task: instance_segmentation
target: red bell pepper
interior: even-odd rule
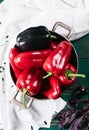
[[[14,62],[14,59],[20,52],[17,48],[13,47],[15,48],[11,48],[9,54],[9,58],[10,64],[14,72],[16,78],[20,77],[19,76],[22,72],[22,70],[17,67]]]
[[[50,44],[50,48],[53,50],[57,48],[58,44],[56,42],[52,41]]]
[[[39,92],[40,91],[43,80],[42,77],[44,72],[40,67],[38,70],[34,69],[35,70],[24,70],[22,74],[21,74],[17,80],[16,85],[19,90],[23,92],[23,103],[26,108],[26,106],[25,97],[27,93],[27,91],[30,95],[31,96],[37,95]]]
[[[59,81],[64,85],[69,86],[73,84],[74,84],[75,80],[76,82],[76,77],[80,77],[85,78],[85,75],[83,74],[78,74],[76,68],[72,65],[68,63],[64,69],[63,73],[60,75],[56,77],[60,80]]]
[[[58,80],[55,76],[51,76],[47,79],[44,79],[48,81],[46,83],[45,81],[42,87],[42,91],[41,91],[44,96],[50,99],[55,99],[59,98],[62,92],[61,89],[60,84]]]
[[[43,63],[47,57],[51,52],[51,50],[49,49],[46,50],[34,51],[25,52],[21,53],[18,55],[17,54],[17,58],[16,56],[14,60],[16,66],[20,68],[21,69],[28,69],[35,66],[42,66],[43,64]]]
[[[72,47],[70,43],[66,41],[62,41],[61,44],[60,42],[56,49],[51,52],[45,61],[43,65],[43,69],[49,74],[45,76],[42,78],[45,78],[51,75],[58,75],[62,73],[64,69],[70,58]]]

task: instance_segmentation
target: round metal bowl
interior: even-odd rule
[[[73,45],[69,40],[70,37],[72,33],[72,29],[68,26],[63,23],[58,22],[56,23],[55,24],[53,27],[52,31],[50,31],[51,34],[57,37],[56,42],[56,43],[60,44],[61,41],[67,41],[71,44],[72,48],[71,54],[69,62],[70,63],[77,69],[78,72],[78,63],[79,65],[78,60],[78,56],[76,51]],[[55,32],[55,31],[58,26],[60,26],[64,28],[69,32],[67,36],[65,37]],[[47,98],[40,94],[37,95],[33,97],[28,93],[27,92],[27,96],[31,98],[31,101],[30,106],[34,98],[35,99],[47,99]],[[12,81],[13,79],[14,85],[16,83],[16,79],[13,71],[10,65],[10,70]],[[16,100],[16,97],[19,91],[18,89],[14,97],[14,101],[18,103],[19,102],[20,104],[20,102]]]

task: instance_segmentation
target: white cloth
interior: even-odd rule
[[[31,130],[32,125],[33,126],[33,130],[37,130],[41,127],[50,127],[50,123],[53,115],[54,113],[59,111],[65,106],[66,102],[61,98],[58,99],[54,101],[52,100],[48,100],[44,101],[34,100],[34,101],[30,109],[22,109],[13,103],[12,99],[14,94],[16,90],[16,87],[12,81],[10,74],[9,67],[8,54],[10,49],[15,43],[15,39],[18,33],[25,29],[29,27],[41,25],[45,25],[49,30],[52,30],[53,25],[57,22],[62,22],[73,28],[73,33],[70,39],[70,40],[74,40],[79,38],[89,33],[89,1],[87,0],[55,0],[46,0],[48,1],[40,0],[20,0],[22,1],[15,0],[9,1],[11,0],[5,0],[0,6],[0,23],[1,21],[0,28],[0,66],[3,66],[5,69],[4,68],[0,67],[0,71],[2,71],[0,74],[0,111],[1,119],[3,123],[3,126],[4,130]],[[56,31],[60,34],[64,36],[65,35],[66,36],[68,32],[65,31],[67,30],[60,30],[59,27]],[[44,121],[48,122],[47,123],[46,125]],[[5,37],[8,36],[10,37]]]

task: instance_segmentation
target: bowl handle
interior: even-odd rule
[[[53,27],[52,30],[54,33],[55,31],[56,30],[58,26],[60,26],[68,31],[68,33],[66,37],[68,39],[71,37],[73,30],[71,27],[61,22],[56,22]]]
[[[16,99],[16,98],[20,91],[18,90],[16,90],[15,94],[12,100],[13,100],[13,102],[17,105],[22,108],[24,108],[23,103]],[[27,104],[27,108],[30,108],[34,100],[34,98],[29,97],[31,96],[26,96],[29,98],[29,103]]]

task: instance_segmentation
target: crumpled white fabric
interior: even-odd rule
[[[58,112],[66,105],[66,102],[61,98],[58,99],[54,101],[52,100],[41,101],[39,100],[34,100],[32,104],[31,108],[25,109],[20,108],[15,104],[14,104],[12,100],[14,93],[15,95],[16,87],[11,78],[10,72],[9,69],[9,64],[8,55],[10,48],[14,46],[17,34],[25,29],[29,27],[35,26],[42,25],[46,26],[49,30],[52,30],[53,25],[57,22],[62,22],[66,24],[72,28],[73,29],[73,33],[70,39],[71,41],[79,38],[89,33],[89,1],[85,0],[56,0],[46,0],[48,1],[40,0],[20,0],[22,1],[15,0],[9,1],[11,0],[6,0],[0,4],[0,23],[1,21],[0,28],[0,66],[4,66],[0,68],[0,98],[0,115],[2,115],[0,120],[2,120],[4,130],[31,130],[31,129],[33,125],[33,130],[37,130],[41,127],[50,127],[50,124],[52,117],[55,113],[55,111]],[[68,32],[64,29],[61,30],[59,26],[56,32],[66,37]],[[21,95],[18,97],[21,98]]]

